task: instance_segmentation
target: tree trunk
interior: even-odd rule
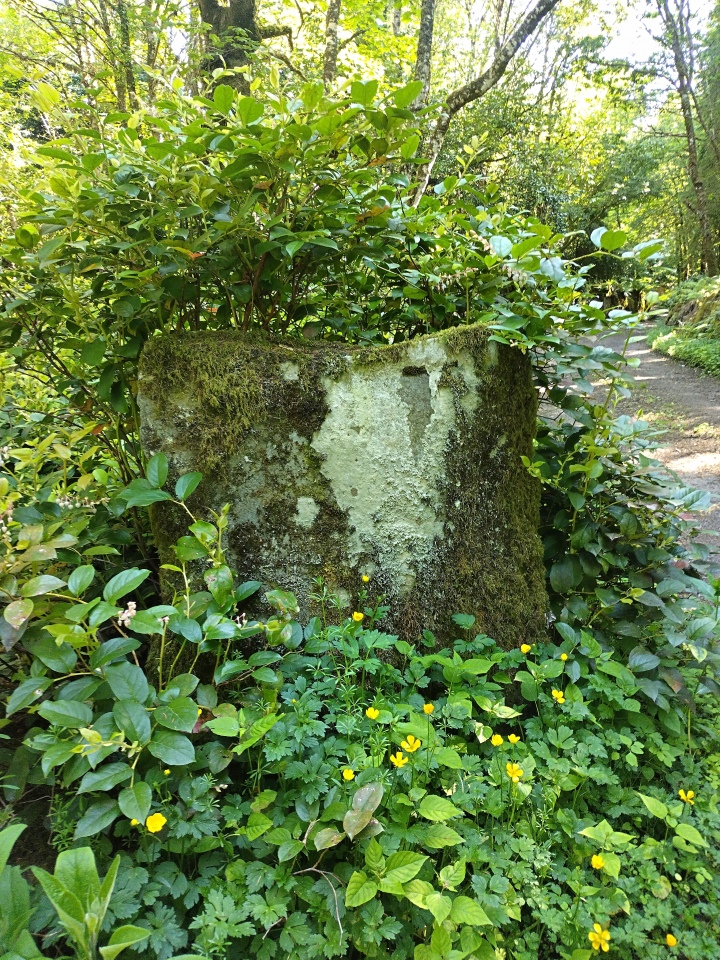
[[[138,103],[133,64],[130,29],[127,5],[124,0],[118,0],[117,8],[120,30],[120,58],[130,105],[133,109],[137,109]]]
[[[402,0],[392,0],[392,29],[394,37],[400,36],[401,30]]]
[[[329,0],[326,21],[326,29],[325,34],[326,40],[323,69],[323,82],[326,90],[331,86],[335,78],[339,43],[338,33],[341,4],[341,0]]]
[[[416,110],[423,107],[427,101],[430,86],[432,50],[435,12],[435,0],[422,0],[415,68],[415,79],[423,83],[423,87],[413,105]]]
[[[229,69],[245,66],[248,62],[250,55],[260,42],[262,38],[256,19],[256,0],[231,0],[227,6],[222,6],[215,0],[198,0],[202,19],[211,29],[217,38],[217,44],[206,60],[205,69],[209,74],[213,70],[224,66]],[[242,78],[237,78],[235,85],[243,87]]]
[[[691,95],[691,69],[684,51],[681,36],[689,37],[689,28],[686,22],[679,23],[670,9],[668,0],[658,0],[658,8],[667,30],[678,80],[677,87],[686,135],[688,175],[692,185],[696,200],[698,228],[700,233],[702,265],[708,276],[718,275],[718,263],[715,251],[706,190],[699,169],[697,142]],[[679,10],[679,19],[684,15]]]
[[[424,148],[428,161],[420,168],[418,188],[414,200],[415,205],[418,205],[427,187],[447,131],[454,116],[466,105],[481,98],[498,83],[504,74],[510,62],[517,53],[523,43],[539,26],[544,19],[558,4],[561,0],[538,0],[536,6],[527,13],[510,37],[499,47],[489,67],[480,75],[451,93],[442,108]]]

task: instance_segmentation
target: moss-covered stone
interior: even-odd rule
[[[522,466],[521,456],[531,454],[537,404],[528,360],[519,352],[490,340],[486,330],[474,325],[386,347],[366,348],[320,342],[284,341],[225,332],[177,335],[151,340],[141,360],[139,402],[146,453],[165,452],[175,474],[199,469],[206,477],[192,500],[194,513],[201,515],[231,503],[227,557],[239,576],[295,592],[305,618],[317,612],[311,597],[318,576],[352,608],[367,573],[372,595],[384,594],[390,607],[388,627],[411,640],[429,628],[444,642],[457,633],[450,619],[457,612],[475,614],[479,628],[507,647],[537,639],[544,632],[546,596],[538,529],[540,487]],[[172,562],[171,544],[185,532],[183,519],[170,504],[155,505],[155,533],[163,561]]]

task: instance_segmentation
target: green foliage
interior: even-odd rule
[[[675,327],[669,328],[659,325],[648,335],[648,341],[653,348],[674,358],[704,371],[712,375],[720,377],[720,338],[712,336],[694,327]]]
[[[26,827],[22,824],[13,824],[0,831],[0,902],[2,906],[0,913],[0,949],[3,957],[18,957],[27,960],[42,956],[38,950],[28,928],[32,911],[30,904],[30,887],[17,866],[8,866],[8,861],[15,843]]]
[[[88,847],[64,851],[58,856],[53,875],[39,868],[33,868],[34,873],[57,913],[61,924],[75,946],[77,960],[98,960],[98,951],[102,960],[114,960],[123,950],[147,939],[148,933],[143,929],[127,925],[114,930],[107,945],[98,948],[97,941],[111,900],[120,861],[119,856],[113,861],[105,878],[101,881],[98,875],[94,854]]]
[[[366,956],[441,960],[445,957],[532,960],[549,951],[563,960],[586,960],[599,928],[627,960],[665,956],[671,931],[689,957],[712,960],[718,939],[720,762],[708,749],[720,726],[708,702],[717,692],[719,583],[702,580],[680,563],[684,513],[701,501],[690,491],[671,488],[653,463],[647,425],[612,416],[623,389],[623,358],[586,338],[631,325],[630,315],[579,300],[588,273],[560,256],[567,238],[532,218],[516,216],[465,170],[440,182],[416,209],[408,204],[417,138],[406,87],[378,101],[376,85],[356,83],[333,101],[311,83],[290,97],[272,86],[262,101],[218,86],[212,100],[176,98],[96,132],[73,131],[44,151],[53,162],[46,190],[26,196],[23,223],[1,248],[15,285],[2,319],[14,397],[23,371],[44,381],[39,418],[2,424],[10,441],[3,452],[2,637],[15,671],[4,724],[23,742],[8,757],[6,796],[18,803],[29,784],[52,786],[61,872],[37,874],[83,960],[120,924],[100,953],[107,960],[122,950],[163,960],[188,947],[204,958]],[[545,543],[553,619],[548,643],[505,653],[458,613],[463,638],[438,654],[431,634],[399,638],[382,632],[383,602],[358,583],[355,617],[338,626],[298,622],[296,597],[282,590],[267,591],[268,617],[248,622],[241,610],[260,583],[237,583],[223,553],[228,508],[204,517],[191,510],[199,473],[170,478],[161,454],[140,467],[134,402],[136,360],[143,343],[159,331],[237,326],[282,334],[380,342],[478,319],[489,325],[492,338],[531,353],[545,404],[531,471],[543,482]],[[161,597],[147,550],[143,508],[168,499],[189,518]],[[624,231],[598,227],[590,242],[610,256],[623,257]],[[62,865],[77,860],[90,880],[74,892]],[[104,894],[85,841],[112,878]],[[657,254],[657,246],[639,244],[629,253],[641,264]],[[318,583],[321,609],[340,604]],[[53,417],[68,431],[44,435]],[[598,402],[593,381],[610,384]]]
[[[700,747],[716,720],[703,706],[719,663],[697,620],[717,625],[718,593],[687,576],[673,586],[683,598],[665,603],[696,643],[647,650],[612,648],[593,623],[580,630],[558,622],[560,641],[505,653],[472,629],[472,618],[457,616],[468,637],[435,654],[430,633],[417,646],[381,631],[382,604],[360,583],[354,606],[366,616],[329,627],[317,618],[303,627],[293,619],[298,606],[291,594],[273,590],[265,596],[273,612],[266,622],[235,620],[234,609],[258,584],[237,585],[223,563],[224,511],[213,522],[190,525],[211,563],[200,592],[189,587],[162,609],[113,611],[117,635],[63,638],[51,666],[29,647],[35,673],[51,680],[42,703],[26,706],[37,723],[26,744],[48,780],[71,799],[79,838],[92,835],[106,858],[119,847],[103,892],[87,849],[61,853],[54,877],[36,870],[63,923],[85,958],[94,942],[79,917],[98,914],[91,928],[128,921],[100,953],[147,935],[141,953],[163,959],[189,945],[202,958],[341,956],[347,954],[437,960],[451,951],[482,958],[501,948],[514,960],[531,960],[542,941],[568,960],[586,950],[593,923],[610,930],[613,945],[627,958],[658,957],[667,931],[674,933],[692,957],[711,959],[715,945],[717,848],[720,826],[713,799],[712,761]],[[171,638],[215,659],[214,678],[207,683],[165,661]],[[133,659],[143,636],[162,637],[157,691]],[[187,536],[178,541],[178,571],[188,583],[187,548]],[[110,587],[110,594],[140,582],[139,571],[129,571],[122,587]],[[166,465],[155,459],[148,472],[160,482]],[[75,918],[72,897],[89,900]]]

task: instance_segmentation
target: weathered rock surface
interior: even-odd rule
[[[295,592],[305,618],[319,611],[311,599],[318,576],[354,610],[363,573],[370,576],[370,595],[384,594],[391,609],[386,627],[413,641],[426,628],[445,641],[458,633],[450,619],[455,612],[475,614],[478,627],[506,647],[538,638],[544,632],[546,595],[538,529],[539,486],[521,464],[521,455],[531,455],[537,404],[528,360],[519,352],[491,341],[482,327],[466,327],[386,347],[366,348],[341,344],[282,341],[233,333],[169,336],[151,341],[142,358],[139,397],[145,453],[165,452],[175,474],[198,469],[206,476],[190,503],[197,516],[230,502],[227,560],[241,577]],[[155,504],[154,529],[164,562],[173,562],[172,543],[186,532],[184,518],[171,503]]]

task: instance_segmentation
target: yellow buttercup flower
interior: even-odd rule
[[[553,699],[559,704],[563,704],[565,702],[565,698],[563,692],[556,689],[552,689],[552,695]]]
[[[391,763],[397,768],[401,768],[408,763],[408,758],[404,756],[401,751],[397,751],[395,755],[390,756]]]
[[[591,864],[594,869],[598,870],[602,869],[605,865],[605,860],[601,854],[597,854],[592,856],[591,860]]]
[[[345,781],[352,781],[355,777],[355,772],[350,768],[346,768],[342,770],[342,775]]]
[[[518,783],[522,777],[524,773],[523,769],[516,763],[506,763],[506,771],[513,783]]]
[[[430,703],[426,703],[423,707],[423,711],[427,716],[431,715],[434,711],[434,705]]]
[[[172,771],[168,768],[167,768],[163,770],[163,773],[165,776],[169,776],[171,772]]]
[[[513,734],[508,735],[508,739],[512,744],[516,744],[521,741],[520,740],[520,736]]]
[[[167,822],[167,818],[161,813],[155,813],[148,817],[145,823],[145,825],[149,832],[154,833],[160,832]]]
[[[362,622],[364,618],[364,614],[361,612],[357,612],[357,611],[352,614],[352,618],[356,623],[360,623]]]
[[[568,660],[568,654],[566,653],[562,653],[560,657],[561,661],[563,661],[563,662]]]
[[[202,708],[198,707],[197,712],[199,717],[202,713]]]
[[[139,825],[139,821],[137,819],[133,818],[130,822],[131,822],[131,826],[135,826]]]
[[[678,795],[682,801],[691,805],[694,805],[694,800],[695,794],[693,790],[687,791],[680,789]]]
[[[496,747],[502,745],[503,741],[503,737],[498,734],[494,734],[491,738],[491,744]]]
[[[669,933],[666,936],[666,942],[668,946],[672,947],[676,946],[678,942],[676,937],[673,934]]]
[[[530,652],[532,648],[532,646],[528,644],[525,643],[520,646],[521,653],[526,654]]]
[[[588,937],[594,950],[608,952],[609,950],[609,942],[611,938],[609,931],[603,930],[599,923],[595,923],[592,931],[588,935]]]
[[[361,579],[363,583],[368,583],[370,579],[370,577],[369,576],[364,574]]]
[[[380,712],[379,710],[373,707],[369,707],[366,711],[366,716],[372,720],[376,720],[379,716]]]
[[[419,749],[421,745],[421,741],[412,735],[408,735],[407,739],[401,742],[401,747],[408,753],[412,753]]]

